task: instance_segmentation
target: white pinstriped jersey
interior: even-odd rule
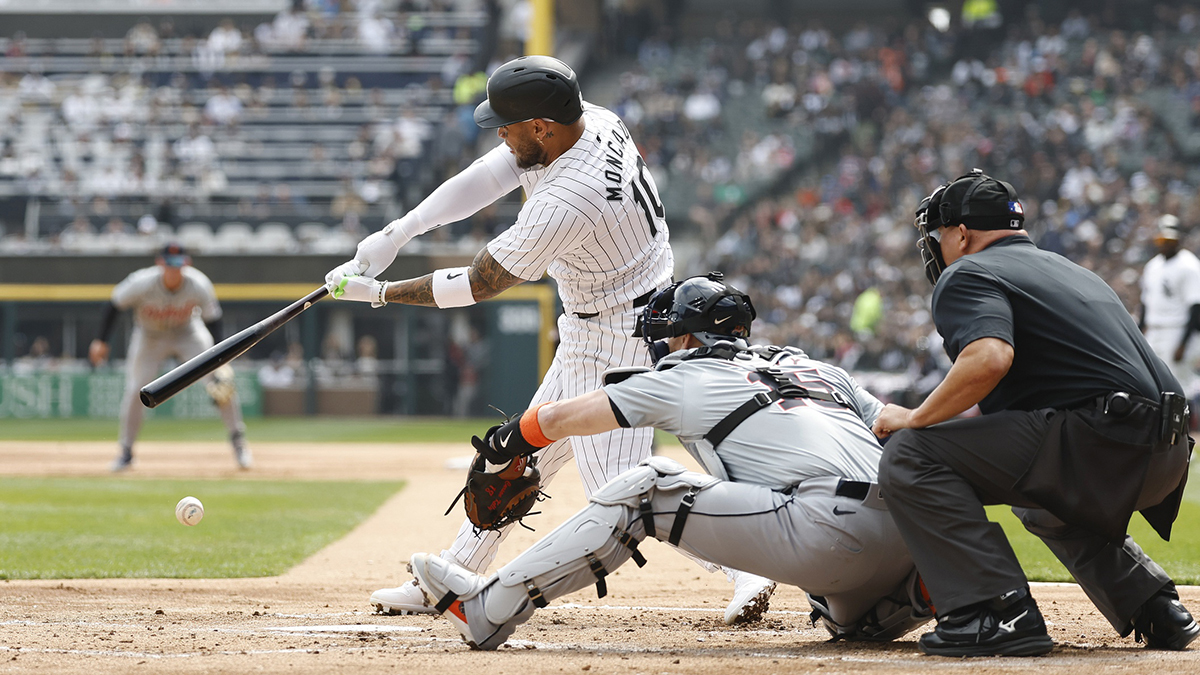
[[[134,324],[147,331],[158,332],[176,331],[189,327],[193,321],[210,322],[220,318],[222,313],[211,281],[203,273],[191,266],[182,267],[183,278],[181,286],[173,292],[167,290],[162,281],[163,270],[157,266],[134,271],[114,288],[111,298],[113,304],[120,310],[134,309]]]
[[[666,285],[672,277],[674,264],[664,212],[655,184],[623,122],[610,110],[584,103],[585,133],[571,148],[548,166],[521,170],[505,144],[484,155],[484,161],[503,185],[515,175],[528,196],[513,226],[488,243],[488,251],[498,263],[515,276],[528,280],[538,280],[545,272],[556,281],[566,313],[602,313],[614,309],[630,309],[633,299]]]
[[[1180,328],[1187,324],[1191,305],[1200,304],[1200,261],[1190,250],[1182,249],[1169,259],[1160,254],[1151,259],[1144,268],[1142,279],[1142,302],[1145,308],[1145,322],[1147,327],[1159,327]]]

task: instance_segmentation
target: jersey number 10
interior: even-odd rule
[[[657,193],[655,185],[647,176],[647,168],[642,156],[637,156],[637,181],[631,183],[635,201],[639,204],[645,213],[649,228],[652,237],[656,237],[658,232],[655,223],[655,217],[665,218],[665,209]],[[637,187],[640,182],[641,188]]]

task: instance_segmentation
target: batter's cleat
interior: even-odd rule
[[[133,462],[133,457],[130,455],[122,454],[112,461],[109,468],[110,472],[117,473],[123,472],[132,468]]]
[[[1006,593],[998,598],[952,611],[939,619],[935,630],[922,636],[918,644],[921,651],[931,655],[958,657],[989,656],[1035,656],[1049,653],[1055,644],[1048,635],[1042,615],[1026,587]]]
[[[431,615],[437,613],[429,603],[414,579],[398,587],[381,589],[374,592],[370,598],[370,602],[375,608],[378,613],[388,615],[409,615],[424,614]]]
[[[735,584],[734,596],[725,611],[724,620],[727,625],[732,625],[748,623],[759,621],[769,608],[769,601],[776,587],[776,582],[760,576],[740,571],[731,571],[731,575]]]
[[[233,450],[235,459],[238,465],[239,469],[246,470],[250,469],[253,465],[253,459],[251,451],[243,444],[239,445],[235,445]]]
[[[497,581],[497,577],[486,578],[436,555],[418,553],[413,555],[409,567],[422,591],[434,606],[460,633],[464,641],[473,649],[489,651],[497,649],[536,610],[532,602],[526,601],[516,615],[501,619],[501,623],[495,623],[487,615],[483,596],[486,590]]]
[[[1200,627],[1179,600],[1177,591],[1173,583],[1169,583],[1142,606],[1133,622],[1135,638],[1138,642],[1144,641],[1147,648],[1167,650],[1184,650],[1200,633]]]

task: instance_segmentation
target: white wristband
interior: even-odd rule
[[[425,225],[419,214],[414,209],[401,218],[392,221],[383,228],[383,232],[398,249],[402,248],[413,238],[431,229]]]
[[[432,287],[435,303],[440,308],[448,308],[469,306],[475,304],[470,282],[468,267],[438,269],[433,274]]]

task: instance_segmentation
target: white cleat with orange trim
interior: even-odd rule
[[[439,556],[425,553],[412,554],[408,568],[431,605],[454,625],[469,646],[479,650],[495,650],[534,612],[535,606],[526,598],[515,610],[493,607],[501,616],[489,616],[484,596],[497,583],[497,576],[484,577]],[[503,606],[510,603],[496,603]]]

